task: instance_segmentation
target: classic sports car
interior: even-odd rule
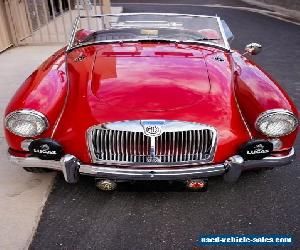
[[[68,46],[60,50],[44,62],[25,82],[17,92],[7,107],[5,117],[5,131],[11,161],[30,172],[42,172],[52,170],[62,171],[66,182],[77,183],[80,174],[94,176],[98,188],[105,190],[114,190],[118,181],[149,180],[177,180],[186,182],[187,187],[196,189],[205,187],[207,177],[222,175],[226,181],[236,181],[244,170],[256,168],[270,168],[283,166],[291,163],[294,157],[293,143],[296,139],[298,127],[298,113],[295,106],[284,90],[265,72],[246,56],[260,52],[261,46],[256,43],[248,44],[243,55],[229,48],[229,42],[233,36],[226,23],[215,16],[203,16],[197,15],[136,13],[129,14],[94,16],[81,16],[76,19]]]

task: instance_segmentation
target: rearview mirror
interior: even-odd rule
[[[262,49],[262,46],[260,44],[256,43],[251,43],[247,45],[246,44],[244,56],[246,54],[256,55],[260,53]]]

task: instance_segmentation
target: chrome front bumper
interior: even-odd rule
[[[196,167],[176,169],[165,168],[155,169],[140,169],[113,167],[109,167],[98,165],[91,165],[81,164],[75,156],[70,155],[66,155],[59,161],[42,160],[34,157],[16,157],[9,154],[10,161],[16,165],[23,167],[34,167],[45,168],[62,171],[64,175],[65,180],[70,183],[77,183],[80,174],[93,176],[99,178],[115,180],[187,180],[199,178],[203,178],[212,176],[223,175],[225,180],[232,183],[238,179],[242,171],[255,168],[259,168],[278,167],[290,164],[294,160],[295,156],[294,149],[291,149],[288,155],[280,157],[271,156],[260,160],[253,160],[245,161],[242,157],[238,155],[231,157],[223,163],[211,165],[200,165]]]

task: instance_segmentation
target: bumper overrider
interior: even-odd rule
[[[214,176],[223,175],[225,181],[230,182],[237,181],[242,171],[251,169],[277,167],[288,165],[295,159],[295,154],[293,147],[285,156],[269,156],[259,160],[244,160],[243,156],[237,155],[233,156],[223,163],[215,164],[200,165],[187,168],[178,168],[174,169],[166,168],[155,168],[148,169],[143,166],[143,169],[137,168],[124,168],[107,166],[98,164],[92,165],[83,164],[74,156],[69,154],[65,154],[60,161],[50,160],[44,160],[34,157],[17,157],[9,154],[10,161],[16,165],[27,168],[34,167],[44,168],[62,171],[66,182],[70,183],[74,183],[78,182],[80,174],[93,176],[100,179],[123,180],[188,180],[200,178],[204,178]]]

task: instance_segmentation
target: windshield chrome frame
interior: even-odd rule
[[[185,14],[169,13],[123,13],[119,14],[93,15],[88,16],[84,15],[80,15],[75,19],[70,38],[67,46],[66,51],[67,52],[80,47],[98,44],[116,43],[121,42],[133,42],[148,41],[148,39],[124,39],[119,41],[117,40],[113,40],[97,41],[88,43],[84,43],[72,46],[74,42],[76,33],[81,19],[88,18],[93,18],[114,17],[142,15],[148,15],[171,16],[177,16],[198,17],[211,18],[215,18],[217,21],[222,38],[224,42],[224,46],[211,42],[207,41],[203,41],[185,40],[185,41],[174,39],[149,39],[149,42],[157,40],[158,41],[163,41],[177,43],[197,44],[210,46],[222,49],[229,52],[231,50],[228,41],[227,41],[225,33],[220,17],[216,16],[200,15]]]

